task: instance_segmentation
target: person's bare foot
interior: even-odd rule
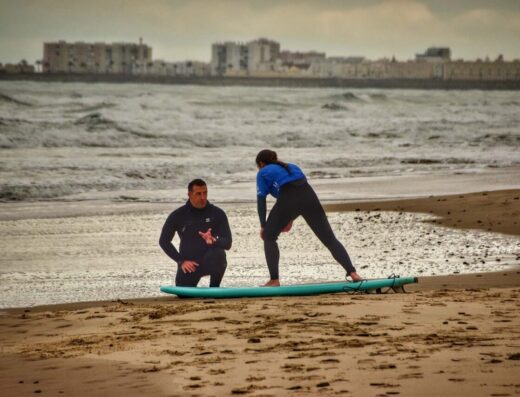
[[[357,274],[357,272],[352,272],[351,274],[350,272],[350,277],[351,277],[353,282],[362,281],[363,279],[362,277]]]
[[[267,282],[267,283],[262,286],[266,287],[273,287],[280,286],[280,284],[279,279],[274,279],[276,280],[271,280]]]

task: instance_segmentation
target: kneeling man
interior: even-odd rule
[[[195,287],[203,276],[210,275],[210,287],[219,287],[227,266],[225,250],[230,250],[232,243],[232,237],[227,217],[223,210],[209,203],[207,199],[208,190],[205,182],[201,179],[195,179],[188,184],[188,201],[169,215],[163,227],[159,243],[164,252],[178,264],[176,279],[176,286],[188,286]],[[179,250],[171,243],[175,233],[179,233],[180,241]]]

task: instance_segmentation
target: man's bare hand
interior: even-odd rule
[[[199,264],[193,261],[186,260],[181,264],[181,268],[184,274],[185,273],[191,273],[195,272]]]
[[[213,229],[209,228],[206,232],[203,232],[199,231],[199,235],[205,240],[206,244],[211,245],[216,242],[216,238],[212,235],[211,230]]]

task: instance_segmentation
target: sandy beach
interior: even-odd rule
[[[512,396],[520,394],[520,316],[520,268],[513,267],[505,271],[419,278],[419,283],[409,287],[406,294],[342,294],[305,297],[222,300],[181,300],[175,297],[79,303],[3,310],[0,317],[0,383],[3,396],[41,395],[142,396],[219,396],[236,395],[269,396],[291,395],[412,396]],[[328,211],[422,212],[435,215],[435,219],[417,220],[462,229],[478,229],[519,237],[520,190],[507,190],[401,200],[330,205]]]

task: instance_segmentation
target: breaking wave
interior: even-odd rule
[[[323,109],[335,111],[343,110],[347,110],[349,109],[345,106],[340,104],[334,103],[328,103],[324,105],[323,104],[322,109]]]
[[[3,103],[14,104],[22,106],[26,106],[28,107],[33,105],[27,102],[23,101],[22,101],[8,95],[4,94],[0,92],[0,104]]]
[[[331,95],[331,99],[332,99],[336,101],[353,102],[363,102],[364,100],[359,96],[351,92],[343,92],[345,93]]]
[[[108,102],[103,102],[98,104],[92,105],[84,105],[80,104],[76,107],[67,111],[69,113],[93,112],[101,110],[113,108],[117,106],[116,104]]]

